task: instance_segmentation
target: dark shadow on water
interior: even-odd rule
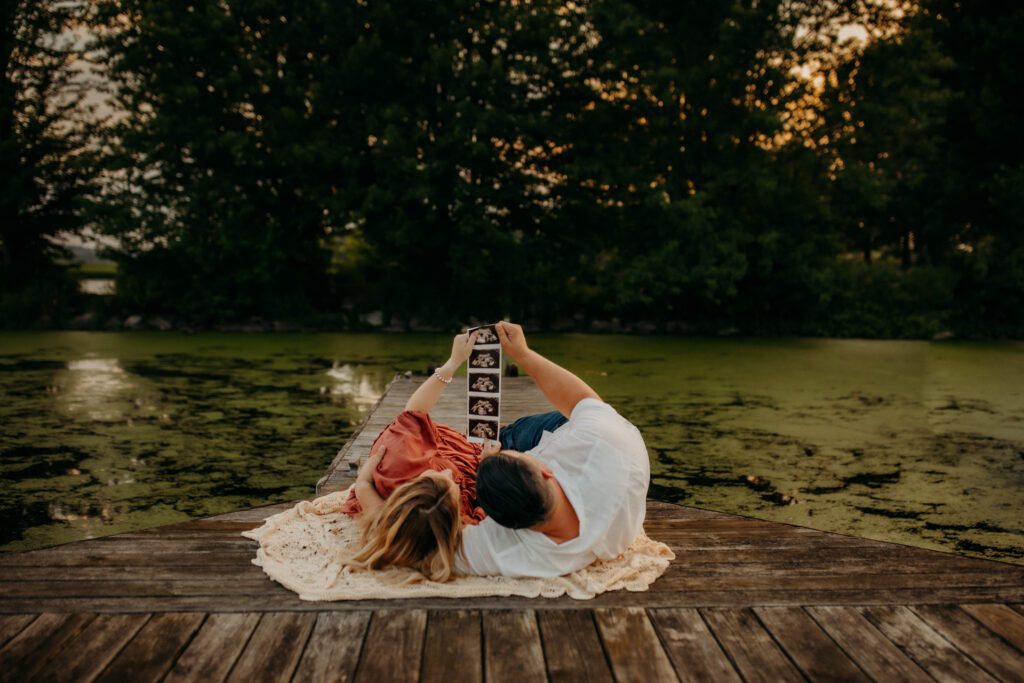
[[[923,512],[904,511],[863,506],[857,506],[856,509],[862,513],[867,514],[885,517],[893,519],[910,519],[919,520],[923,516]]]
[[[672,486],[665,486],[652,481],[649,487],[649,497],[661,501],[676,504],[684,504],[686,500],[692,497],[690,493],[685,489]]]

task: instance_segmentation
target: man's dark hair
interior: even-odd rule
[[[498,453],[481,459],[477,472],[476,489],[478,502],[485,512],[502,526],[514,529],[531,527],[545,520],[553,509],[553,499],[540,473],[518,458],[502,453]]]

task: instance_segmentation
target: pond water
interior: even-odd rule
[[[799,339],[717,339],[596,335],[536,335],[530,345],[579,374],[644,433],[652,461],[652,498],[849,534],[1024,563],[1024,343],[915,342]],[[316,480],[397,371],[421,370],[444,359],[451,339],[441,335],[283,334],[279,335],[63,332],[0,333],[0,551],[17,551],[206,516],[245,507],[313,496]]]

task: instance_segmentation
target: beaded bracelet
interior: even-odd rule
[[[453,378],[446,379],[439,373],[436,369],[433,376],[445,384],[450,384]]]

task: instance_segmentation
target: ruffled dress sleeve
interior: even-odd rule
[[[400,485],[418,476],[428,469],[439,471],[449,470],[460,491],[460,505],[463,522],[472,526],[487,517],[477,503],[475,481],[482,446],[470,443],[464,435],[449,426],[434,423],[426,412],[406,410],[399,414],[379,435],[371,448],[371,453],[386,447],[386,452],[374,472],[374,484],[379,494],[386,499]],[[353,492],[343,507],[344,512],[353,516],[362,510]]]

